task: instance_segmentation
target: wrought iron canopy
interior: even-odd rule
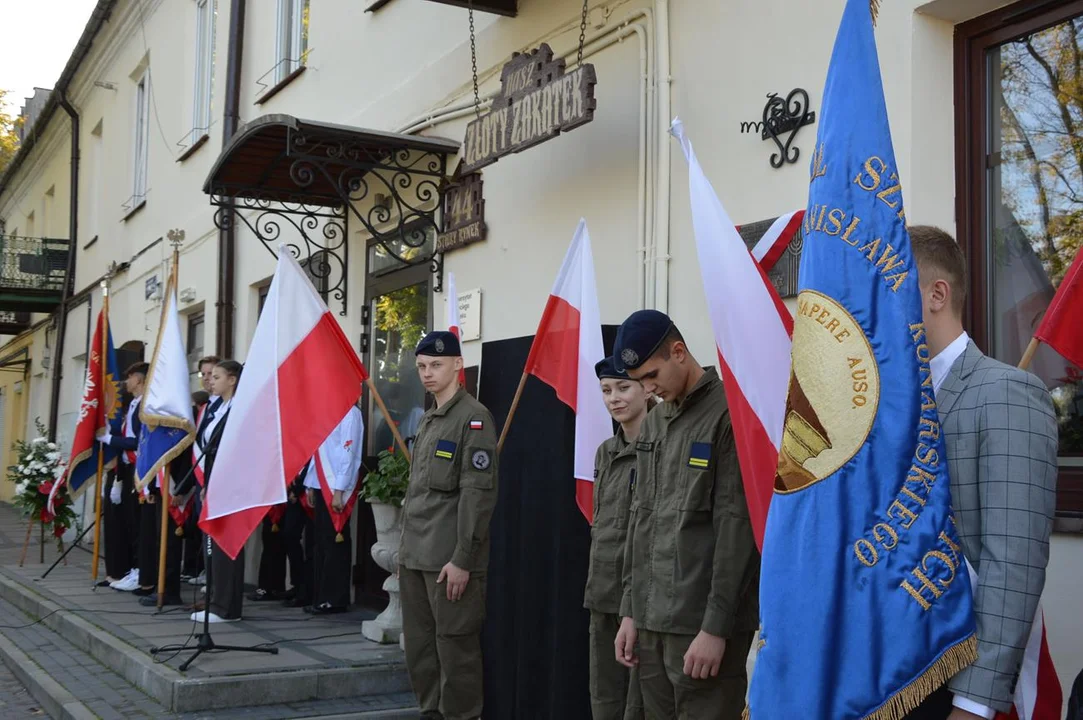
[[[298,119],[281,113],[259,117],[241,127],[215,162],[203,188],[218,209],[214,220],[221,229],[239,218],[274,255],[274,248],[283,241],[305,267],[322,294],[341,300],[343,316],[347,306],[346,270],[348,262],[347,223],[351,215],[388,254],[405,265],[431,263],[436,273],[442,266],[427,245],[438,229],[436,218],[446,184],[447,157],[458,152],[459,144],[451,140],[397,134]],[[281,233],[291,225],[304,243],[291,241]]]

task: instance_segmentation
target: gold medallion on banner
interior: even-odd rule
[[[799,294],[793,334],[794,349],[782,444],[775,484],[776,493],[789,493],[801,490],[833,474],[853,457],[865,442],[876,416],[880,392],[880,381],[877,363],[870,344],[862,328],[849,312],[833,299],[817,291],[805,290]]]

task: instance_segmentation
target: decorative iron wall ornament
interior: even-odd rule
[[[796,88],[783,100],[777,93],[770,93],[762,115],[763,128],[761,136],[764,140],[771,138],[778,147],[779,152],[773,153],[770,159],[773,168],[781,168],[786,163],[796,163],[800,155],[800,149],[791,146],[800,128],[815,122],[815,112],[810,110],[810,103],[808,94],[804,89]]]
[[[458,151],[458,144],[448,140],[391,134],[299,120],[285,115],[269,115],[246,124],[235,136],[216,163],[204,187],[216,209],[215,222],[220,228],[238,218],[271,251],[284,242],[324,295],[342,301],[342,316],[347,309],[348,225],[352,217],[385,252],[404,266],[429,264],[435,274],[442,274],[442,263],[434,254],[432,240],[440,229],[437,217],[446,183],[447,156]]]

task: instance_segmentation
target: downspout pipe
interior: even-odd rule
[[[69,218],[69,248],[65,281],[62,291],[61,302],[57,311],[56,332],[56,341],[52,361],[54,365],[53,369],[48,428],[49,440],[56,441],[66,330],[67,325],[68,305],[74,288],[77,252],[78,252],[78,235],[80,164],[80,116],[76,109],[70,104],[64,91],[59,91],[58,105],[69,115],[71,122],[70,199]]]
[[[230,215],[230,221],[224,223],[219,233],[218,272],[216,314],[216,352],[222,358],[232,358],[234,354],[235,280],[235,223]],[[223,148],[227,147],[240,124],[239,112],[246,2],[245,0],[231,0],[226,87],[223,130]]]

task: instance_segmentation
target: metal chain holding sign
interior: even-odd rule
[[[588,0],[584,0],[582,10],[579,41],[577,60],[577,67],[582,67],[585,39],[585,32],[587,24],[588,10]]]
[[[474,108],[476,117],[480,119],[480,102],[477,65],[474,17],[473,0],[468,0],[469,29],[471,48],[472,74],[474,98]]]

